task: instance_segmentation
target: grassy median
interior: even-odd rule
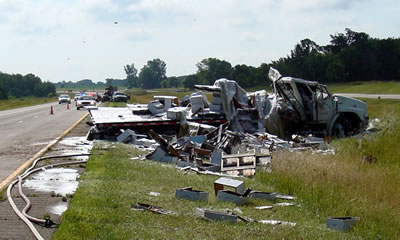
[[[55,102],[57,101],[57,97],[51,98],[46,98],[28,97],[24,97],[22,98],[11,98],[7,100],[0,100],[0,111],[3,110],[7,110],[12,109],[25,107],[42,104],[51,102]]]
[[[287,226],[273,226],[256,223],[245,223],[209,222],[199,218],[194,213],[197,206],[216,210],[237,209],[234,204],[216,202],[213,192],[213,183],[218,177],[200,175],[178,171],[173,165],[167,165],[149,161],[130,160],[139,154],[132,146],[117,144],[103,155],[91,157],[69,208],[63,215],[61,224],[53,239],[361,239],[400,239],[400,184],[400,159],[400,123],[395,119],[400,119],[399,101],[391,100],[366,100],[369,105],[371,118],[377,118],[381,120],[378,126],[381,130],[362,139],[354,138],[338,140],[332,143],[336,150],[336,156],[317,155],[309,153],[281,153],[273,156],[273,173],[258,172],[254,178],[241,178],[247,186],[259,191],[274,191],[295,196],[298,206],[284,207],[275,207],[271,210],[255,210],[255,206],[270,205],[274,203],[260,200],[251,200],[248,205],[238,207],[244,215],[256,220],[273,219],[298,223],[295,227]],[[326,218],[336,216],[359,216],[361,220],[350,233],[343,233],[327,229],[325,223]],[[194,202],[175,199],[175,189],[193,185],[195,189],[208,191],[210,195],[209,203]],[[139,202],[156,205],[175,211],[177,215],[167,216],[147,212],[131,210],[131,205]],[[362,160],[364,155],[371,155],[375,161],[367,162]],[[160,196],[151,196],[149,192],[159,192]]]
[[[335,93],[356,93],[379,94],[400,94],[400,82],[398,81],[369,81],[367,82],[358,82],[340,83],[336,83],[328,84],[328,88],[330,92]]]

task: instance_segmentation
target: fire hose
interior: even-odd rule
[[[76,161],[72,161],[54,164],[49,165],[41,167],[34,169],[34,168],[39,161],[50,159],[59,158],[63,158],[85,156],[89,156],[93,154],[75,154],[71,155],[60,155],[44,157],[39,158],[35,160],[29,168],[25,170],[23,174],[19,175],[17,180],[15,180],[8,186],[7,191],[7,198],[12,208],[17,215],[29,228],[37,239],[42,240],[43,238],[32,223],[43,224],[48,227],[54,224],[49,218],[43,219],[39,219],[31,216],[27,214],[31,206],[30,200],[26,196],[22,191],[22,180],[26,178],[32,174],[46,169],[60,166],[87,163],[87,160]],[[18,183],[19,191],[21,196],[26,203],[26,205],[22,211],[19,210],[12,198],[11,193],[13,186]]]

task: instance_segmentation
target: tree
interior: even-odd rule
[[[138,87],[138,81],[137,72],[138,72],[134,65],[134,63],[130,64],[132,65],[127,64],[124,68],[125,72],[127,76],[128,88],[134,88]]]
[[[40,78],[31,73],[29,73],[23,77],[23,85],[24,83],[23,89],[25,89],[25,91],[24,95],[28,96],[29,95],[33,95],[34,89],[37,84],[41,84],[42,83]]]
[[[269,80],[268,78],[268,74],[270,67],[268,64],[264,63],[263,63],[256,69],[255,78],[255,85],[265,85],[267,84]]]
[[[148,66],[144,66],[141,70],[140,74],[139,75],[139,80],[141,87],[145,89],[158,88],[161,86],[161,82],[160,84],[158,77],[157,79],[157,73],[154,71]]]
[[[342,63],[339,58],[335,57],[334,58],[329,64],[327,67],[326,72],[327,81],[332,82],[342,82],[346,79],[345,72],[345,67]]]
[[[128,84],[128,83],[126,79],[118,79],[109,78],[105,79],[106,81],[106,85],[109,86],[115,86],[120,87],[129,85]]]
[[[220,60],[215,58],[206,58],[208,59],[204,59],[196,65],[198,68],[197,75],[198,73],[199,81],[203,84],[212,84],[217,80],[221,78],[228,78],[228,79],[232,77],[232,67],[230,63],[224,60]]]
[[[168,77],[166,80],[168,89],[169,88],[178,88],[179,80],[177,77],[173,76],[174,77]]]
[[[168,88],[168,80],[166,79],[162,81],[161,84],[161,88]]]
[[[3,85],[3,81],[1,76],[2,74],[0,73],[1,74],[0,77],[0,99],[6,99],[8,98],[7,93],[5,90],[4,86]]]
[[[243,65],[236,65],[233,70],[233,74],[232,75],[234,80],[236,80],[238,84],[242,87],[247,88],[245,87],[250,87],[255,85],[255,82],[256,68],[242,64]]]
[[[160,82],[166,78],[166,63],[158,58],[152,60],[147,62],[147,66],[155,72],[157,77]]]
[[[193,74],[191,75],[185,76],[187,77],[183,80],[183,84],[184,88],[193,89],[195,84],[199,82],[198,76],[197,74]]]
[[[295,49],[291,51],[291,57],[294,58],[304,58],[308,56],[313,53],[318,53],[322,52],[322,48],[313,41],[307,38],[302,40],[301,41],[301,42],[295,45]]]
[[[138,85],[143,88],[147,89],[156,88],[160,88],[161,86],[161,82],[166,79],[166,63],[158,58],[147,62],[147,63],[141,70],[140,75],[139,73]]]

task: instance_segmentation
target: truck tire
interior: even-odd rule
[[[345,130],[343,126],[340,122],[337,121],[334,125],[332,129],[332,136],[335,138],[343,138],[347,135],[345,135]]]

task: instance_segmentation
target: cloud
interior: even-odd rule
[[[345,10],[349,10],[353,8],[357,3],[361,3],[365,4],[370,0],[361,1],[363,0],[305,0],[301,1],[291,0],[282,0],[274,2],[284,10],[295,11],[321,11],[321,13],[328,11]]]
[[[239,0],[60,0],[0,0],[0,52],[8,56],[0,58],[0,65],[4,71],[31,72],[38,70],[37,74],[51,80],[79,80],[79,76],[96,80],[102,80],[106,77],[124,78],[122,65],[134,62],[137,67],[143,66],[148,60],[159,57],[167,63],[168,74],[179,75],[193,73],[196,69],[195,64],[204,58],[215,57],[231,61],[232,65],[243,64],[257,66],[262,62],[268,62],[284,56],[302,39],[309,38],[321,45],[329,43],[329,34],[342,32],[347,26],[356,31],[365,31],[372,36],[378,32],[383,37],[387,34],[394,36],[399,35],[397,13],[400,8],[399,2],[394,0],[347,0],[254,0],[245,2]]]

